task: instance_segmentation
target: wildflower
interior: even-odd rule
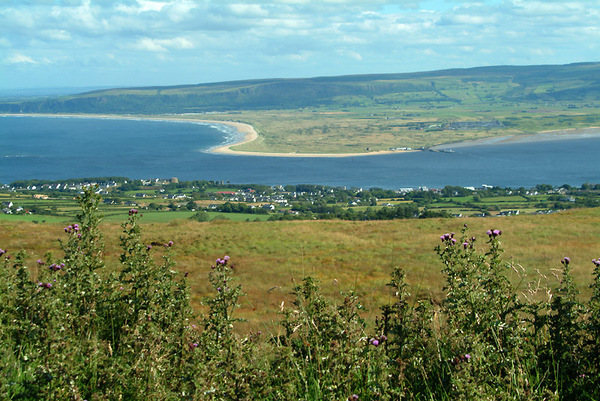
[[[35,262],[40,265],[44,265],[45,263],[40,259],[39,259]]]
[[[148,244],[147,246],[146,244],[146,247],[148,251],[152,249],[152,245]]]
[[[51,288],[52,286],[52,284],[50,283],[46,283],[45,286],[47,288]]]
[[[561,262],[563,264],[566,266],[567,265],[570,263],[570,258],[568,257],[564,257]]]
[[[370,341],[373,346],[378,347],[379,345],[379,341],[376,339],[371,339],[371,341]]]
[[[0,249],[0,256],[6,253],[6,251],[2,249]]]
[[[467,249],[469,245],[469,243],[467,242],[465,242],[462,244],[464,249]]]
[[[494,230],[489,230],[485,233],[491,238],[494,238],[501,235],[502,233],[502,231],[501,230],[493,229]]]
[[[134,208],[133,208],[129,210],[129,216],[131,216],[138,213],[138,210]]]
[[[600,258],[598,259],[593,259],[592,262],[593,262],[595,266],[600,267]]]
[[[469,354],[465,354],[465,356],[464,356],[466,360],[470,360],[471,359],[471,355]]]
[[[349,396],[347,400],[350,401],[357,401],[359,399],[358,395],[354,394],[351,396]]]
[[[457,240],[454,238],[452,238],[451,241],[452,245],[456,244]]]
[[[230,257],[227,255],[225,255],[223,259],[225,261],[229,261]]]

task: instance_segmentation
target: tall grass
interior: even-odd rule
[[[441,301],[412,297],[404,268],[394,268],[388,281],[387,301],[372,320],[365,319],[360,296],[350,290],[335,297],[325,296],[310,269],[294,285],[288,301],[280,304],[277,326],[268,330],[240,330],[239,303],[245,297],[234,260],[227,256],[218,257],[206,271],[210,294],[203,299],[200,316],[191,308],[188,274],[176,271],[171,253],[178,241],[145,242],[137,209],[131,209],[127,221],[121,225],[119,268],[106,269],[104,241],[99,226],[99,200],[90,189],[80,197],[82,210],[76,222],[64,228],[59,258],[51,252],[31,266],[24,252],[10,253],[0,249],[2,264],[0,271],[0,391],[6,399],[36,399],[110,400],[114,399],[303,400],[418,400],[521,399],[592,400],[600,398],[599,330],[600,312],[600,260],[594,259],[591,265],[595,269],[589,279],[591,299],[581,299],[571,271],[575,265],[567,255],[553,261],[559,284],[553,288],[544,276],[524,276],[524,268],[505,259],[501,241],[507,235],[495,228],[473,233],[465,226],[459,234],[447,233],[436,239],[437,265],[444,282]],[[523,282],[515,286],[515,277]]]

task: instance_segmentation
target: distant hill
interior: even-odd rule
[[[445,101],[461,103],[474,96],[497,100],[518,102],[523,101],[591,101],[600,100],[600,63],[578,63],[566,65],[518,66],[503,66],[456,69],[414,73],[360,75],[298,79],[269,79],[158,87],[122,88],[92,91],[75,95],[30,101],[17,101],[0,103],[0,112],[19,113],[88,113],[143,114],[218,112],[241,110],[287,109],[324,106],[352,107],[355,97],[374,97],[380,102],[412,102]]]

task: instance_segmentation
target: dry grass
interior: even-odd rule
[[[386,285],[393,266],[401,266],[406,270],[412,293],[420,297],[442,298],[443,277],[440,273],[441,266],[433,249],[439,242],[439,235],[450,231],[459,232],[465,222],[470,227],[469,235],[477,235],[480,249],[485,247],[486,230],[493,227],[503,230],[502,241],[506,260],[525,267],[530,278],[535,278],[535,268],[551,277],[551,269],[560,267],[560,260],[565,256],[570,256],[576,283],[586,298],[592,270],[591,259],[600,257],[600,209],[585,209],[544,216],[519,216],[508,218],[433,219],[366,222],[332,221],[269,222],[251,223],[224,221],[205,223],[183,221],[144,224],[144,236],[148,242],[174,240],[178,269],[189,272],[193,305],[199,308],[201,299],[208,291],[207,273],[217,257],[230,255],[246,297],[242,299],[239,314],[248,320],[252,328],[261,328],[277,318],[277,313],[282,302],[289,304],[291,288],[306,275],[313,275],[320,279],[324,294],[332,296],[340,292],[356,291],[369,311],[365,317],[375,316],[379,305],[388,301]],[[57,239],[62,237],[62,226],[53,224],[38,225],[29,223],[0,222],[0,248],[13,252],[24,248],[32,264],[50,250],[59,256]],[[120,252],[118,241],[120,226],[106,222],[102,227],[105,237],[109,269],[117,266]]]

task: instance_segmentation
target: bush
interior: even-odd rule
[[[235,310],[243,289],[234,280],[235,267],[227,256],[217,259],[207,274],[215,295],[205,298],[206,315],[196,316],[190,307],[186,275],[176,272],[172,258],[173,242],[153,246],[142,243],[138,210],[131,209],[121,237],[121,270],[110,274],[104,271],[102,236],[99,230],[98,198],[90,188],[79,198],[82,209],[77,222],[65,228],[66,239],[61,242],[62,258],[47,254],[45,260],[37,260],[38,274],[32,273],[24,253],[9,254],[0,248],[0,372],[0,387],[5,399],[135,400],[139,399],[266,400],[433,400],[495,399],[500,400],[592,400],[600,398],[600,260],[596,260],[590,302],[580,302],[572,280],[570,258],[564,258],[558,284],[554,290],[539,284],[516,289],[506,275],[513,270],[524,281],[523,272],[503,260],[499,229],[488,230],[486,249],[478,250],[481,241],[463,231],[441,235],[437,252],[444,269],[446,297],[441,304],[411,298],[403,269],[395,268],[389,284],[392,302],[383,306],[372,329],[361,317],[363,310],[356,294],[342,294],[339,304],[322,296],[315,278],[307,277],[294,287],[292,307],[282,308],[281,335],[237,332]]]

